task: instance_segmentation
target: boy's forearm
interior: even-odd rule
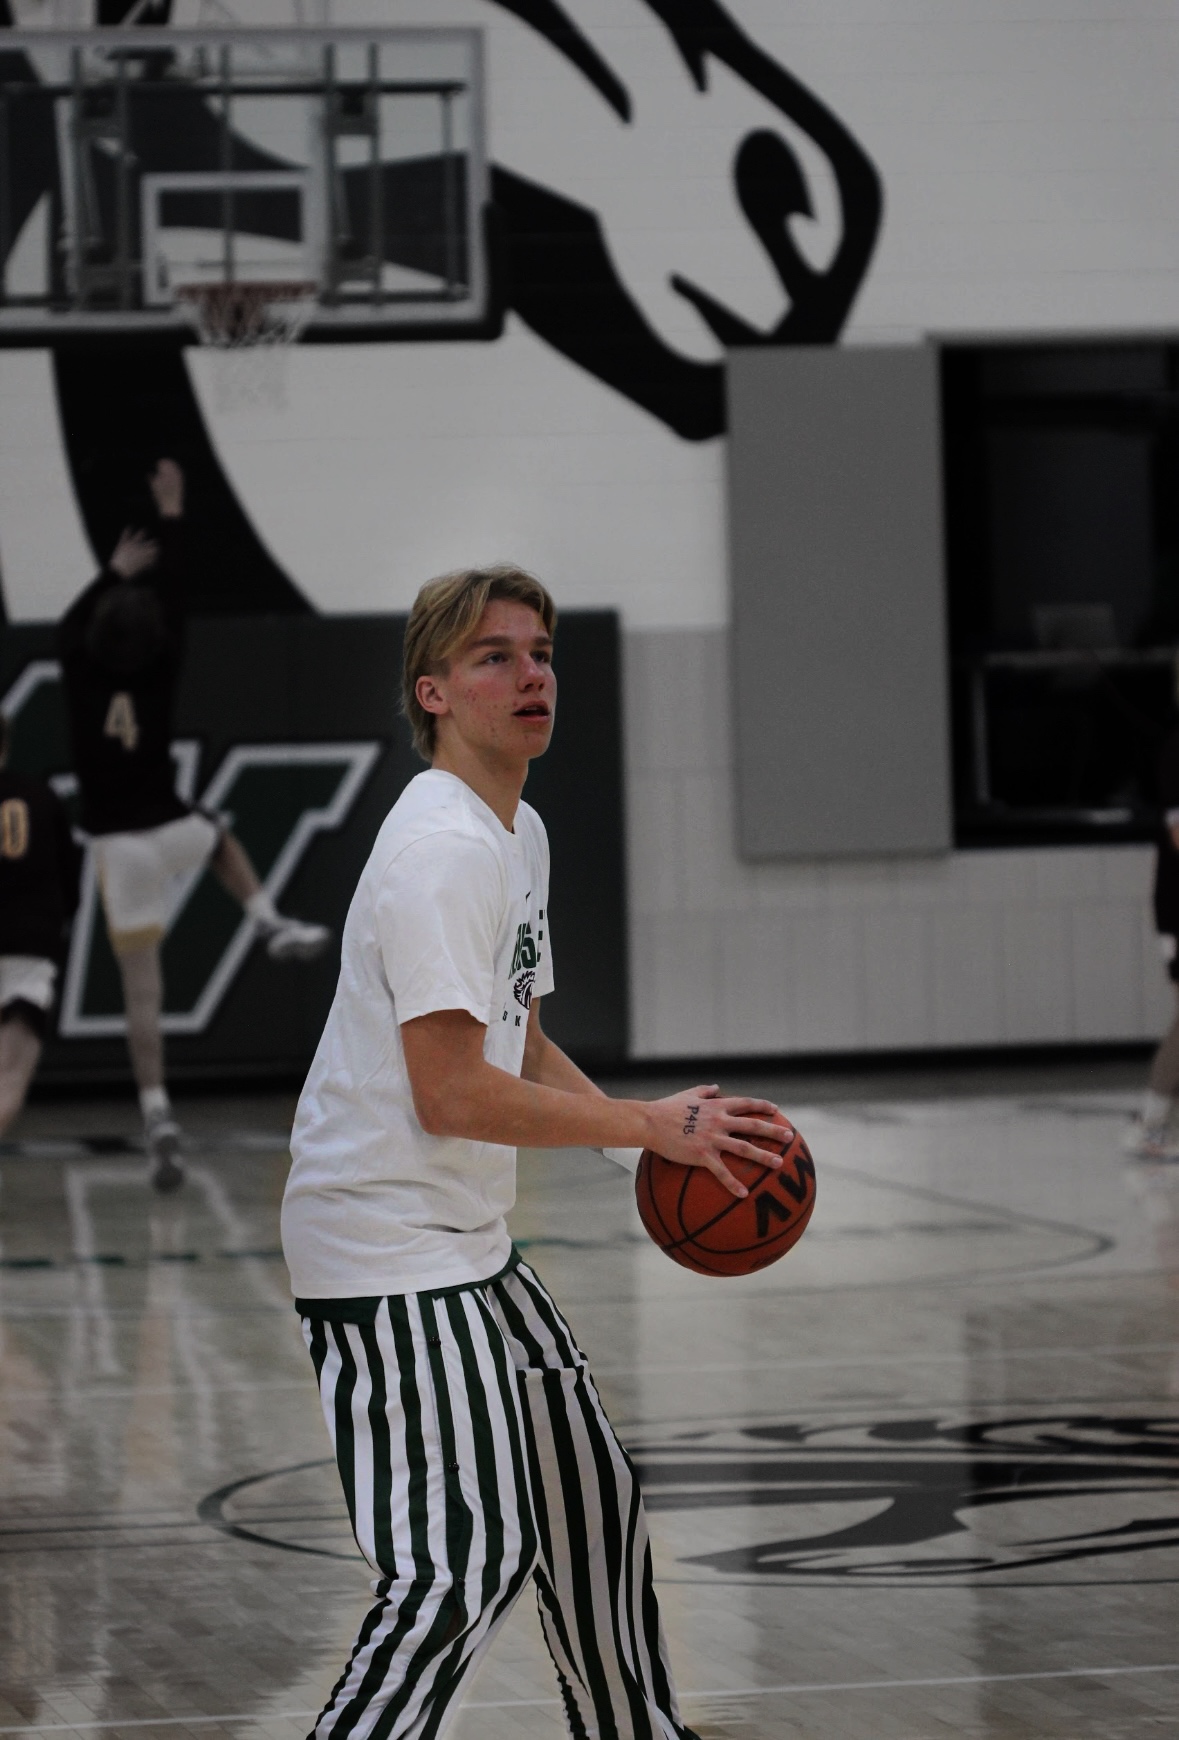
[[[527,1043],[521,1072],[523,1079],[568,1093],[604,1098],[602,1091],[543,1031],[538,1031],[535,1037],[531,1034]]]
[[[427,1111],[425,1125],[430,1134],[479,1140],[511,1146],[542,1147],[642,1147],[648,1145],[649,1115],[644,1102],[611,1099],[595,1088],[557,1047],[550,1048],[556,1057],[545,1053],[544,1074],[561,1076],[569,1085],[550,1085],[550,1080],[521,1079],[485,1062]],[[557,1058],[568,1068],[567,1075]]]

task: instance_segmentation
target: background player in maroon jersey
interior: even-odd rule
[[[0,1136],[6,1131],[20,1110],[39,1059],[69,924],[77,907],[81,859],[64,806],[46,783],[7,768],[8,725],[0,714]]]

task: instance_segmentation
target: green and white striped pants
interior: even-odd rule
[[[302,1318],[357,1543],[377,1574],[374,1604],[363,1624],[350,1658],[313,1730],[312,1740],[429,1740],[442,1732],[462,1686],[530,1577],[535,1581],[543,1631],[559,1680],[568,1725],[575,1740],[688,1740],[676,1706],[653,1585],[649,1542],[637,1476],[607,1420],[586,1363],[555,1303],[530,1268],[520,1261],[490,1281],[460,1289],[345,1303],[358,1309]]]

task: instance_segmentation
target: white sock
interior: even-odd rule
[[[1147,1089],[1144,1096],[1142,1107],[1142,1120],[1145,1127],[1151,1129],[1161,1129],[1167,1125],[1173,1108],[1172,1096],[1158,1093],[1153,1090]]]
[[[170,1101],[166,1088],[161,1086],[141,1090],[139,1094],[140,1107],[145,1122],[168,1114],[171,1109]]]
[[[262,929],[269,930],[277,929],[282,924],[282,919],[269,894],[262,888],[244,902],[244,910]]]

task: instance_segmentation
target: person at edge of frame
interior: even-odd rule
[[[170,918],[176,880],[208,866],[250,916],[272,959],[309,961],[322,953],[331,939],[327,928],[280,915],[242,846],[220,818],[180,799],[171,749],[175,697],[182,663],[187,579],[184,537],[185,478],[179,464],[161,457],[148,479],[155,512],[154,526],[126,526],[104,568],[77,598],[59,624],[58,639],[83,830],[91,839],[107,928],[122,980],[130,1061],[138,1090],[152,1182],[161,1193],[177,1189],[185,1177],[179,1156],[181,1135],[164,1082],[162,943]]]
[[[70,924],[78,906],[82,855],[74,840],[66,808],[48,783],[8,768],[9,724],[0,714],[0,1136],[4,1135],[21,1109],[41,1055]]]
[[[505,565],[441,576],[420,590],[406,626],[402,700],[419,754],[431,765],[409,783],[382,826],[346,918],[338,989],[296,1113],[282,1220],[283,1246],[356,1539],[374,1574],[374,1603],[312,1733],[315,1740],[377,1731],[388,1740],[438,1733],[457,1694],[531,1577],[571,1734],[684,1738],[655,1596],[649,1539],[635,1474],[606,1417],[583,1353],[545,1285],[512,1247],[503,1219],[515,1195],[516,1147],[596,1147],[632,1170],[647,1146],[686,1166],[706,1166],[737,1196],[748,1194],[725,1166],[726,1155],[766,1160],[751,1138],[782,1135],[768,1100],[722,1097],[715,1083],[652,1102],[607,1098],[544,1033],[539,1010],[554,986],[546,830],[521,795],[531,759],[548,748],[554,718],[553,599],[532,575]]]
[[[1173,1125],[1179,1089],[1179,719],[1164,738],[1159,756],[1156,797],[1161,814],[1156,852],[1153,898],[1154,917],[1162,957],[1178,996],[1171,1026],[1155,1051],[1141,1108],[1127,1130],[1122,1146],[1127,1153],[1149,1160],[1179,1160],[1179,1139]],[[1179,648],[1175,660],[1175,692],[1179,703]]]

